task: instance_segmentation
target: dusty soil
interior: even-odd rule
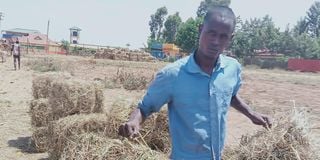
[[[320,120],[319,116],[320,110],[320,73],[307,73],[291,72],[279,70],[263,70],[250,67],[243,68],[243,85],[240,91],[240,96],[257,111],[267,114],[274,115],[274,113],[283,112],[295,107],[305,107],[310,113],[313,126],[312,130],[316,136],[320,136]],[[21,70],[13,70],[12,58],[8,58],[6,63],[0,63],[0,134],[0,159],[7,160],[27,160],[46,159],[48,155],[45,153],[33,153],[30,143],[30,137],[32,133],[32,129],[28,112],[29,108],[29,103],[32,98],[32,91],[31,89],[33,76],[41,73],[36,68],[30,69],[30,63],[35,63],[37,59],[46,57],[48,56],[28,56],[22,58],[22,65]],[[106,60],[95,60],[91,58],[87,58],[67,56],[51,56],[49,57],[59,61],[68,62],[66,66],[61,65],[58,70],[68,72],[75,77],[88,80],[99,79],[107,79],[115,75],[119,69],[128,71],[147,76],[151,79],[157,70],[165,65],[165,63],[135,62],[130,62]],[[238,143],[239,139],[243,134],[252,133],[257,129],[262,129],[253,125],[248,119],[233,109],[229,111],[228,132],[226,145],[234,145]],[[105,112],[115,103],[122,103],[128,105],[136,103],[144,94],[144,90],[136,91],[128,91],[121,88],[112,87],[105,89]]]

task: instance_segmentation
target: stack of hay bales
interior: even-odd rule
[[[37,152],[43,152],[48,151],[49,155],[49,159],[55,160],[60,159],[152,159],[168,159],[169,151],[171,147],[169,138],[168,127],[168,121],[166,117],[166,111],[162,111],[158,114],[155,114],[146,120],[139,136],[131,140],[124,139],[118,135],[118,130],[120,126],[128,120],[129,115],[136,106],[114,105],[107,114],[102,112],[103,92],[98,85],[91,83],[64,77],[46,74],[34,79],[33,83],[33,94],[35,99],[30,104],[30,112],[31,120],[34,132],[32,136]]]
[[[157,60],[148,53],[136,50],[130,50],[122,48],[116,48],[112,49],[108,48],[109,49],[102,49],[96,52],[95,57],[97,59],[110,59],[115,60],[132,61],[136,61],[153,62]]]
[[[291,115],[286,114],[282,116],[276,120],[274,125],[271,129],[259,131],[253,135],[246,135],[241,138],[240,145],[234,148],[229,148],[225,150],[223,159],[228,160],[273,160],[277,159],[298,160],[311,160],[320,159],[320,155],[319,146],[320,148],[319,140],[314,138],[310,130],[310,125],[307,119],[306,113],[304,111],[300,111],[294,110]]]
[[[108,59],[115,60],[115,54],[114,54],[112,49],[106,48],[108,49],[102,49],[98,50],[96,54],[95,53],[94,58],[99,59]]]
[[[49,125],[49,141],[50,149],[48,150],[50,159],[73,159],[85,156],[79,159],[91,159],[92,157],[112,159],[119,156],[123,159],[158,159],[162,157],[161,159],[167,159],[169,153],[164,151],[168,151],[170,146],[170,142],[161,140],[167,140],[166,137],[161,138],[159,137],[164,135],[160,132],[167,132],[167,130],[161,128],[157,121],[163,120],[164,112],[159,120],[157,115],[151,117],[144,123],[144,127],[141,131],[142,136],[138,137],[131,142],[120,140],[121,138],[118,134],[118,128],[127,120],[130,113],[135,107],[131,105],[129,108],[119,105],[114,105],[108,113],[109,114],[89,114],[83,115],[83,114],[68,116],[60,119]],[[154,150],[148,148],[153,146]],[[169,127],[165,124],[166,129]]]
[[[31,123],[34,129],[32,137],[35,147],[36,151],[43,152],[47,150],[49,132],[48,127],[52,122],[59,119],[70,115],[77,114],[101,113],[103,106],[103,94],[102,87],[95,83],[91,82],[87,82],[76,80],[70,79],[70,77],[63,74],[49,73],[36,77],[33,81],[32,89],[34,98],[30,104],[30,109]]]

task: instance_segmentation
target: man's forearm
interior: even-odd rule
[[[248,117],[253,123],[257,125],[261,125],[267,128],[271,127],[272,123],[272,119],[268,116],[253,111],[240,97],[236,95],[237,96],[233,96],[231,101],[231,105],[236,109]]]
[[[238,96],[236,94],[234,97],[233,95],[231,102],[231,106],[233,107],[240,112],[245,115],[249,118],[251,118],[252,114],[253,114],[253,110]]]

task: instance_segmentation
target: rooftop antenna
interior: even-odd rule
[[[46,50],[47,55],[49,52],[49,32],[50,20],[48,20],[47,27],[47,34],[46,47],[47,45]]]

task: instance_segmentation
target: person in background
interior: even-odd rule
[[[17,64],[18,62],[18,69],[20,69],[20,55],[21,57],[20,46],[18,39],[12,46],[11,53],[13,55],[14,63],[14,69],[17,70],[16,62]]]

